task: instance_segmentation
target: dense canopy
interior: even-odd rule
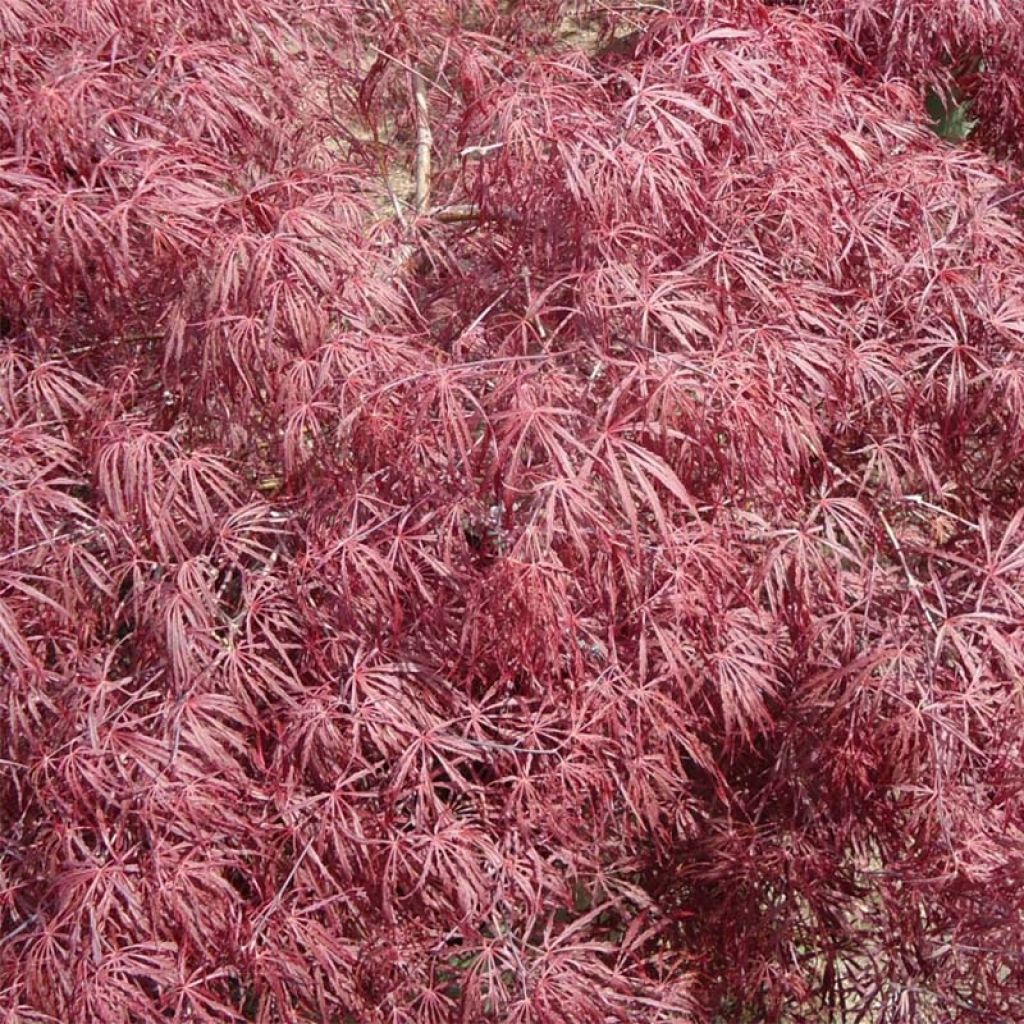
[[[341,1024],[1011,1024],[1024,1016],[1024,9],[1018,0],[693,0],[576,4],[544,0],[4,0],[0,5],[0,1020],[8,1023]]]

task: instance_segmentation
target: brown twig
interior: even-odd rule
[[[466,204],[439,208],[430,211],[430,217],[440,223],[460,223],[480,220],[481,214],[478,208],[472,205]]]
[[[415,209],[418,216],[427,213],[430,197],[431,175],[431,156],[433,141],[429,118],[429,110],[426,81],[422,73],[418,69],[410,72],[410,82],[414,108],[416,129],[415,188]]]

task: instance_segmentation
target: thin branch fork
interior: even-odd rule
[[[938,635],[940,631],[934,612],[925,599],[923,586],[911,569],[899,539],[885,515],[879,510],[878,515],[890,542],[895,550],[901,564],[906,580],[926,619],[933,632]]]

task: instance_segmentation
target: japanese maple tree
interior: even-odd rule
[[[8,1024],[259,1021],[263,1024],[747,1024],[1011,1024],[1024,1016],[1024,8],[1014,0],[689,0],[580,4],[547,0],[3,0],[0,27],[0,1016]],[[928,113],[936,96],[958,131]]]

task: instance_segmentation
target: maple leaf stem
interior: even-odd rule
[[[249,946],[253,946],[271,916],[280,905],[288,888],[306,857],[312,849],[313,840],[311,837],[306,843],[295,860],[291,868],[270,902],[263,912],[259,915],[255,923],[249,941]]]

